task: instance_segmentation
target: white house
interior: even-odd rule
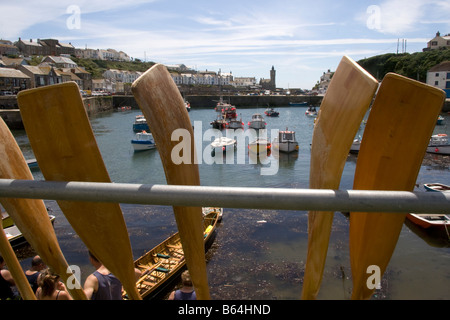
[[[448,99],[450,96],[450,61],[445,61],[429,69],[427,73],[427,84],[437,87],[446,91]]]

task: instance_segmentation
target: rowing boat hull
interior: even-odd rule
[[[135,261],[134,266],[143,273],[137,283],[138,290],[143,299],[151,300],[162,295],[167,287],[173,282],[186,267],[186,262],[184,258],[184,253],[182,249],[179,233],[177,232],[142,256]],[[204,231],[205,235],[204,240],[206,252],[209,248],[214,240],[216,226],[220,216],[220,210],[211,210],[204,218]],[[124,298],[128,299],[125,292]]]
[[[444,184],[438,183],[427,183],[423,185],[427,191],[440,192],[450,192],[450,186]]]
[[[447,215],[433,214],[408,214],[407,217],[410,221],[419,226],[426,229],[433,228],[439,229],[443,229],[447,226],[450,227],[450,219]]]

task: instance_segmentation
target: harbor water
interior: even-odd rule
[[[223,220],[218,227],[215,241],[207,255],[207,269],[212,299],[300,299],[307,248],[307,211],[260,210],[224,208]],[[189,114],[196,136],[197,147],[201,149],[199,166],[202,185],[220,186],[292,188],[309,188],[310,147],[315,119],[305,115],[306,107],[278,107],[279,117],[265,117],[268,139],[273,140],[272,130],[295,130],[300,150],[293,154],[272,154],[264,161],[252,161],[246,150],[240,159],[238,154],[220,163],[210,163],[208,144],[213,140],[210,122],[217,117],[212,105],[209,110],[192,108]],[[423,232],[409,223],[405,223],[393,256],[379,288],[372,299],[450,299],[450,243],[448,239],[437,237]],[[130,141],[133,137],[132,124],[136,115],[140,114],[140,109],[124,112],[110,112],[91,117],[91,124],[112,182],[147,184],[167,184],[157,149],[134,153]],[[318,299],[350,299],[352,283],[349,255],[349,214],[335,212],[326,265]],[[130,237],[134,258],[138,258],[177,230],[171,207],[161,206],[121,204]],[[65,218],[54,200],[45,200],[46,204],[56,217],[54,227],[62,250],[69,264],[80,267],[82,284],[93,269],[89,262],[86,248]],[[423,184],[434,182],[450,184],[450,157],[426,154],[417,181],[416,191],[425,191]],[[340,189],[352,189],[357,156],[349,154],[342,177]],[[26,158],[34,158],[25,131],[13,131],[14,135]],[[238,118],[243,120],[246,131],[253,112],[264,113],[265,107],[238,108]],[[20,250],[21,262],[25,269],[29,264],[33,249],[25,247]],[[450,133],[450,115],[444,114],[444,124],[435,127],[435,133]],[[39,170],[34,170],[33,174],[36,180],[44,179]],[[363,123],[358,134],[362,136],[364,128]]]

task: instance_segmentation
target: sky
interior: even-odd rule
[[[133,58],[165,64],[182,64],[200,71],[206,70],[230,72],[236,77],[270,78],[270,68],[276,68],[276,87],[311,89],[326,70],[334,71],[342,57],[346,55],[357,61],[364,58],[386,53],[405,52],[420,52],[439,30],[442,35],[450,33],[450,0],[397,0],[367,1],[363,0],[267,1],[230,0],[224,1],[206,0],[97,0],[93,1],[39,0],[0,0],[0,38],[15,41],[20,38],[30,40],[53,38],[65,43],[70,43],[77,48],[106,49],[111,48],[125,52]]]

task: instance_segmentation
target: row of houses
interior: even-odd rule
[[[24,59],[13,59],[5,57],[0,57],[0,92],[11,94],[15,94],[21,90],[72,81],[76,82],[82,90],[92,90],[92,78],[90,73],[80,67],[69,58],[49,56],[44,58],[39,65],[35,66],[28,65]]]

